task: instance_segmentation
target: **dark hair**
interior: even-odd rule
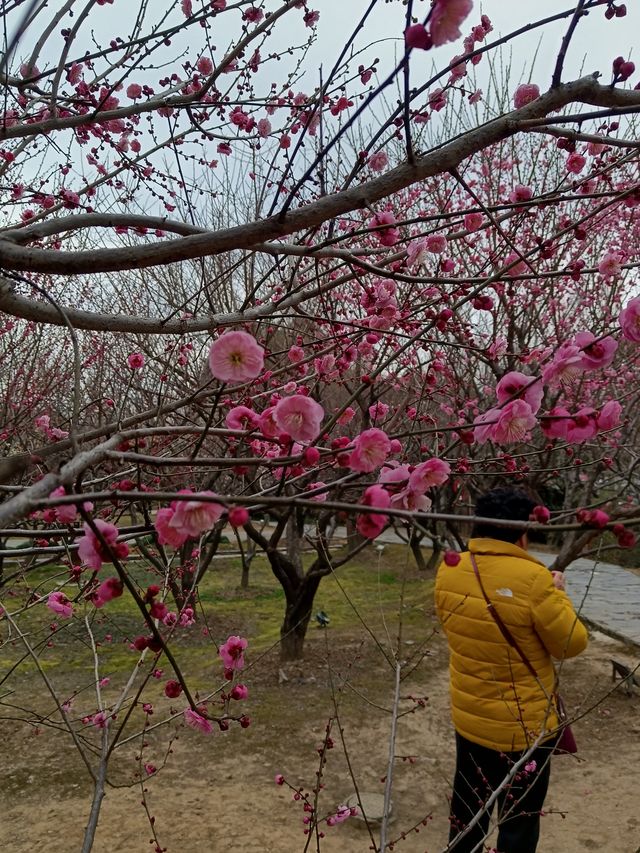
[[[516,521],[528,521],[536,502],[523,491],[519,489],[508,487],[501,487],[493,489],[478,498],[475,508],[475,514],[480,517]],[[503,527],[486,522],[478,522],[473,526],[472,537],[486,537],[512,543],[516,542],[525,531],[523,528]]]

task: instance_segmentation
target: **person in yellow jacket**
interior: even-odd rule
[[[465,853],[481,849],[488,832],[493,802],[497,800],[499,830],[497,845],[498,853],[535,853],[539,836],[540,814],[549,783],[551,753],[556,743],[558,722],[555,705],[556,675],[553,661],[576,656],[585,649],[589,638],[564,589],[564,575],[553,572],[527,552],[527,532],[486,522],[477,522],[468,545],[469,551],[445,560],[438,569],[435,590],[435,607],[448,641],[450,653],[450,688],[453,724],[456,732],[456,767],[451,804],[450,851]],[[519,489],[499,488],[485,494],[476,503],[477,518],[527,522],[536,503]],[[513,767],[533,747],[532,751],[506,784]],[[486,803],[490,803],[479,819],[473,819]],[[488,606],[487,599],[495,610],[496,618]]]

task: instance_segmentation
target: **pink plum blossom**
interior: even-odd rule
[[[237,671],[243,669],[245,664],[243,654],[248,645],[248,641],[245,638],[235,635],[228,637],[225,643],[220,646],[218,651],[224,667],[228,671]]]
[[[570,412],[564,407],[559,406],[553,408],[549,411],[548,415],[541,418],[541,428],[544,434],[549,438],[557,438],[566,439],[569,422],[571,418]]]
[[[320,433],[322,420],[324,416],[324,408],[312,398],[300,394],[280,399],[273,410],[273,418],[279,429],[296,441],[303,442],[313,442]]]
[[[517,110],[540,97],[540,88],[535,84],[521,84],[516,90],[514,97],[514,105]]]
[[[228,518],[230,524],[234,527],[243,527],[249,520],[250,516],[248,510],[244,507],[235,507],[229,511]]]
[[[477,212],[475,213],[471,213],[465,214],[463,221],[465,229],[470,232],[477,232],[482,226],[484,221],[484,217],[482,213]]]
[[[127,362],[130,369],[135,370],[141,369],[145,363],[145,359],[143,353],[135,352],[130,354],[127,358]]]
[[[597,433],[596,411],[590,407],[583,407],[571,417],[567,424],[566,438],[569,443],[581,443],[594,437]]]
[[[381,514],[376,514],[364,513],[359,515],[356,524],[358,532],[366,538],[374,539],[382,532],[388,521],[388,516]],[[382,487],[378,485],[373,485],[366,489],[360,502],[364,505],[379,508],[386,508],[390,506],[390,497],[387,491]]]
[[[530,430],[534,428],[537,422],[530,405],[524,400],[514,400],[502,408],[493,431],[493,437],[497,444],[503,444],[522,441],[528,437]]]
[[[495,427],[501,414],[501,410],[497,408],[492,408],[478,415],[474,420],[474,428],[473,433],[475,442],[482,444],[489,440],[493,440]]]
[[[209,364],[212,375],[217,379],[223,382],[242,383],[258,378],[264,367],[264,350],[252,335],[242,331],[227,331],[212,343],[209,354]]]
[[[183,714],[185,722],[188,726],[205,734],[211,734],[213,730],[211,722],[200,714],[194,711],[190,707],[184,710]]]
[[[123,592],[123,584],[118,577],[111,577],[103,581],[95,592],[91,595],[91,599],[95,607],[99,609],[115,598],[122,596]]]
[[[617,400],[608,400],[596,417],[596,423],[599,431],[606,431],[617,428],[620,423],[622,411],[622,406]]]
[[[224,512],[224,507],[216,502],[204,502],[198,499],[204,497],[216,497],[210,490],[197,493],[193,493],[193,499],[186,501],[176,501],[172,518],[168,522],[169,526],[188,538],[196,538],[205,531],[211,530]],[[190,493],[189,490],[181,490],[182,494]]]
[[[563,344],[555,354],[553,359],[543,370],[542,378],[544,382],[554,387],[564,384],[568,384],[579,378],[584,372],[585,368],[583,354],[581,348],[573,344]]]
[[[255,429],[259,424],[259,415],[250,408],[241,405],[230,409],[225,418],[225,424],[229,429],[240,430]]]
[[[389,411],[389,405],[379,401],[369,407],[368,411],[372,422],[384,420]]]
[[[65,524],[70,524],[74,522],[77,516],[78,510],[76,504],[63,504],[51,508],[53,518],[59,522]],[[64,486],[58,487],[49,494],[49,499],[54,499],[67,495]],[[90,502],[84,502],[83,507],[87,512],[91,512],[95,506]]]
[[[129,550],[127,544],[123,542],[116,542],[119,532],[117,526],[96,518],[93,523],[107,544],[110,550],[105,547],[87,523],[83,524],[84,534],[78,541],[78,556],[83,563],[96,571],[100,570],[103,562],[111,562],[114,555],[118,560],[127,557]]]
[[[472,0],[436,0],[432,8],[429,21],[430,25],[430,32],[434,46],[438,46],[455,41],[461,37],[460,26],[471,12],[473,5]]]
[[[624,338],[635,343],[640,343],[640,297],[635,297],[629,301],[619,314],[619,321]]]
[[[47,601],[47,607],[61,617],[66,619],[73,617],[73,606],[64,592],[60,591],[54,591],[49,594]]]
[[[158,536],[158,540],[161,545],[168,545],[174,548],[180,547],[186,540],[188,536],[169,524],[173,518],[175,510],[173,507],[168,507],[159,509],[156,514],[154,525]]]
[[[272,406],[264,410],[260,415],[258,421],[258,425],[262,435],[268,438],[275,438],[278,434],[279,428],[273,416],[276,407]]]
[[[393,227],[397,221],[394,215],[391,211],[384,211],[377,214],[370,220],[368,224],[371,229],[375,229],[375,236],[382,246],[390,247],[396,244],[400,238],[400,233],[397,227]]]
[[[373,154],[369,157],[368,164],[371,169],[378,172],[383,170],[388,164],[388,158],[387,154],[383,151],[378,151]]]
[[[441,234],[434,234],[428,236],[425,241],[425,245],[426,251],[436,254],[441,254],[445,252],[447,248],[447,238]]]
[[[541,405],[544,394],[542,382],[539,377],[533,377],[517,371],[511,371],[501,378],[496,387],[497,400],[501,404],[505,404],[514,399],[522,399],[529,404],[533,413],[537,412]]]
[[[404,485],[408,483],[410,474],[409,466],[405,464],[399,464],[391,459],[381,471],[378,479],[379,483],[383,484],[389,487],[400,484]]]
[[[329,827],[343,822],[352,816],[354,816],[358,813],[357,808],[353,808],[345,805],[340,805],[337,809],[336,813],[328,817],[326,822]]]
[[[349,468],[354,471],[362,473],[369,473],[377,469],[383,464],[390,452],[390,440],[385,432],[376,428],[372,428],[361,433],[354,441],[354,448],[349,458]]]
[[[610,336],[604,337],[599,339],[590,332],[584,331],[576,334],[573,340],[573,344],[582,350],[582,361],[585,369],[594,369],[607,367],[611,364],[615,356],[618,346],[617,341]]]
[[[601,275],[606,278],[613,278],[620,275],[622,267],[622,259],[619,254],[610,250],[600,259],[598,266],[598,270]]]
[[[414,49],[420,49],[427,50],[431,48],[433,43],[430,35],[423,24],[418,23],[410,26],[406,29],[404,35],[407,48]]]
[[[409,480],[409,489],[419,494],[424,494],[428,489],[442,485],[448,480],[451,472],[450,465],[444,460],[437,458],[432,458],[417,465],[411,473]]]
[[[575,151],[570,153],[567,159],[566,164],[567,171],[574,174],[580,174],[586,163],[586,157]]]
[[[236,684],[232,689],[229,694],[230,698],[238,701],[247,700],[249,692],[247,687],[243,684]]]
[[[459,564],[461,560],[461,556],[457,551],[447,550],[444,555],[444,561],[447,566],[453,567]]]

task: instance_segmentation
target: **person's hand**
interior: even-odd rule
[[[566,582],[564,573],[559,571],[553,571],[551,572],[554,584],[557,589],[565,591],[566,586]]]

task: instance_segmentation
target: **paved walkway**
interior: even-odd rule
[[[576,608],[588,620],[606,632],[634,643],[640,646],[640,576],[620,566],[579,558],[569,565],[566,571],[567,583],[567,590]],[[555,555],[534,552],[536,557],[548,565],[554,561]]]
[[[570,564],[566,570],[567,590],[577,610],[595,627],[621,640],[630,642],[640,647],[640,575],[616,565],[580,558]],[[387,531],[376,539],[376,543],[401,544],[405,541],[392,531]],[[556,559],[554,554],[531,551],[535,556],[548,566]],[[338,527],[335,535],[341,537],[346,535],[346,529]],[[428,547],[430,543],[425,538],[424,545]]]

